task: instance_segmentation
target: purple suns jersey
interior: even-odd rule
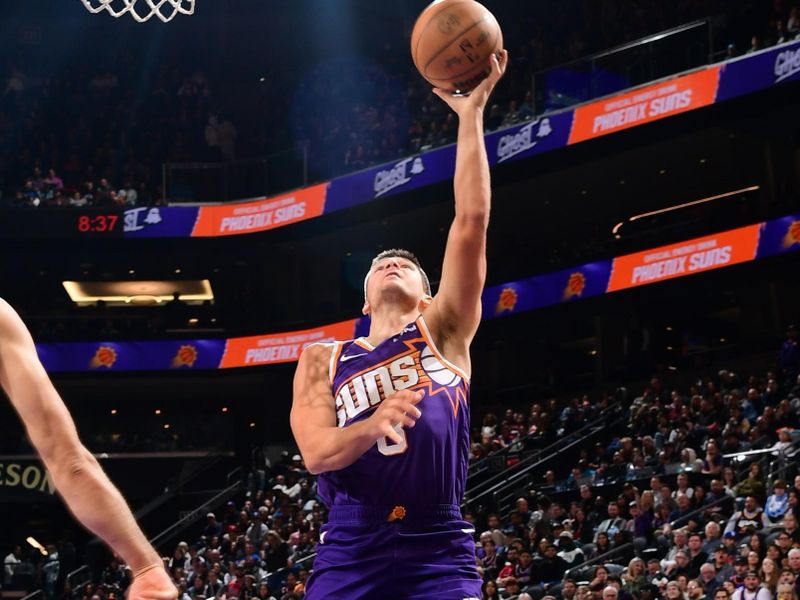
[[[469,433],[468,380],[463,372],[443,358],[434,345],[424,320],[420,317],[401,332],[373,348],[363,339],[336,343],[332,353],[330,370],[338,427],[345,427],[369,417],[379,403],[396,392],[407,389],[424,391],[424,397],[417,405],[422,414],[413,428],[396,427],[405,440],[399,444],[383,437],[354,463],[344,469],[320,474],[318,478],[318,492],[327,506],[360,505],[391,508],[397,505],[460,505],[465,488],[469,450]]]

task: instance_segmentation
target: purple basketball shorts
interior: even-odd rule
[[[474,526],[462,519],[458,506],[442,505],[435,507],[399,507],[379,508],[359,506],[334,507],[330,510],[329,521],[322,528],[312,575],[307,586],[305,600],[479,600],[481,596],[481,579],[477,571],[473,538]]]

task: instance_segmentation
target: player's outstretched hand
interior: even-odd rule
[[[492,92],[499,81],[505,73],[508,63],[508,53],[505,49],[500,51],[499,56],[495,54],[490,55],[491,74],[485,79],[468,95],[458,96],[439,88],[434,88],[433,92],[451,107],[460,117],[468,110],[473,110],[477,108],[481,110],[485,109]]]
[[[403,437],[393,428],[398,424],[404,427],[413,428],[422,413],[415,405],[425,396],[421,391],[403,390],[386,398],[369,418],[371,429],[376,440],[385,437],[398,444],[403,443]]]
[[[127,593],[127,600],[176,600],[178,596],[178,590],[172,582],[163,566],[159,565],[151,569],[145,571],[134,577],[134,580]]]

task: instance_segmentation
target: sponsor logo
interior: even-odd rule
[[[789,227],[787,233],[784,237],[783,242],[783,247],[788,248],[796,244],[800,244],[800,221],[793,221]]]
[[[390,169],[378,172],[375,177],[374,184],[374,193],[376,198],[384,195],[391,191],[401,187],[410,182],[414,176],[418,175],[424,172],[425,168],[421,157],[410,157],[398,163]]]
[[[187,367],[192,368],[197,360],[198,358],[198,349],[193,345],[181,345],[172,361],[172,368],[176,368]]]
[[[115,349],[109,346],[100,346],[95,353],[90,362],[90,369],[98,369],[102,367],[110,370],[116,362],[117,358],[117,353]]]
[[[362,357],[367,355],[367,353],[363,353],[361,354],[354,355],[348,356],[342,356],[341,358],[341,362],[345,362],[358,358]]]
[[[522,153],[532,149],[543,139],[553,133],[549,118],[545,118],[540,121],[533,122],[525,126],[516,133],[503,136],[499,141],[497,150],[498,162],[504,162]]]
[[[501,292],[496,307],[496,314],[501,314],[504,312],[513,312],[518,302],[518,294],[514,288],[508,287],[510,288],[504,288]]]
[[[161,223],[163,219],[160,213],[160,209],[156,207],[143,207],[139,208],[126,210],[124,216],[124,233],[141,231],[147,227]]]
[[[793,50],[787,50],[777,55],[774,70],[776,79],[775,83],[781,82],[797,74],[800,70],[800,47]]]
[[[577,272],[571,274],[564,292],[564,298],[567,299],[574,298],[579,298],[582,296],[586,286],[586,276],[581,272]]]

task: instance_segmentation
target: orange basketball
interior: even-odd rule
[[[454,92],[468,93],[491,73],[490,55],[503,49],[503,36],[497,20],[485,7],[473,0],[436,0],[421,13],[413,29],[411,40],[411,50],[415,65],[424,78],[437,87]]]

